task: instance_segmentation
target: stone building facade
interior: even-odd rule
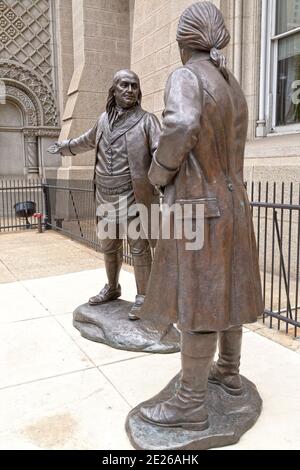
[[[107,93],[113,74],[120,68],[131,68],[140,75],[143,93],[143,107],[160,117],[163,109],[163,94],[167,77],[180,63],[175,36],[179,15],[193,0],[0,0],[0,77],[6,86],[7,101],[5,113],[0,104],[0,139],[4,139],[1,148],[0,172],[15,165],[5,163],[12,141],[11,135],[18,136],[19,153],[23,144],[23,165],[27,172],[43,171],[46,176],[63,179],[88,179],[92,176],[93,152],[73,158],[66,157],[62,160],[47,156],[44,150],[51,139],[55,141],[57,131],[60,126],[60,139],[71,138],[90,128],[105,107]],[[248,180],[300,181],[300,50],[300,0],[213,0],[222,11],[233,39],[226,50],[229,66],[243,87],[249,106],[250,120],[246,153],[246,176]],[[21,170],[21,164],[18,160],[17,171]]]
[[[4,176],[13,176],[27,174],[38,174],[41,168],[54,165],[59,166],[59,159],[50,162],[47,156],[46,149],[49,143],[60,134],[60,117],[57,102],[58,92],[57,88],[56,65],[55,26],[53,4],[47,0],[40,0],[32,1],[0,0],[0,78],[1,88],[0,121],[0,174]]]

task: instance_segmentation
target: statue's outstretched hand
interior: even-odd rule
[[[55,155],[60,153],[62,146],[60,142],[55,142],[54,144],[50,146],[47,150],[48,153]]]

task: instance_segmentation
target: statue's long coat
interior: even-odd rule
[[[142,317],[157,317],[166,322],[178,322],[180,328],[187,331],[222,331],[232,326],[255,321],[263,312],[259,267],[251,213],[243,178],[244,152],[247,132],[248,116],[247,104],[242,90],[231,73],[228,82],[209,59],[209,54],[197,53],[185,66],[176,70],[170,77],[166,88],[163,127],[155,159],[150,169],[149,176],[152,183],[165,187],[165,202],[170,205],[177,201],[181,204],[200,203],[205,204],[204,247],[199,251],[186,251],[186,240],[159,240]]]

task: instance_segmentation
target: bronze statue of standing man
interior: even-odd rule
[[[108,282],[100,292],[89,300],[90,305],[96,305],[115,300],[121,296],[121,288],[119,284],[119,277],[123,256],[123,236],[129,222],[140,215],[128,216],[128,210],[136,203],[143,204],[150,211],[151,204],[157,203],[157,196],[148,178],[148,172],[153,155],[157,148],[160,129],[159,121],[154,115],[145,111],[141,107],[142,95],[138,76],[134,72],[127,70],[120,70],[114,77],[112,86],[109,92],[106,110],[99,118],[94,127],[78,138],[57,143],[49,149],[49,153],[59,153],[69,156],[95,149],[95,170],[94,177],[97,206],[114,208],[112,216],[105,214],[106,223],[116,223],[116,237],[101,239],[101,247],[103,251]],[[136,299],[129,315],[130,320],[138,320],[139,310],[143,304],[152,264],[150,228],[148,227],[147,233],[136,239],[128,237],[131,252],[133,260],[137,291]]]
[[[158,148],[149,172],[150,182],[164,188],[165,202],[169,205],[176,203],[183,205],[204,204],[204,227],[205,237],[203,250],[186,251],[186,240],[159,240],[154,261],[145,303],[141,313],[143,318],[152,317],[156,311],[162,321],[178,323],[181,333],[182,374],[178,389],[170,399],[142,407],[140,411],[141,417],[146,421],[161,427],[176,427],[200,431],[209,427],[209,419],[205,404],[208,380],[218,384],[229,394],[237,396],[243,394],[243,386],[239,371],[243,324],[254,322],[264,311],[262,297],[257,252],[249,203],[243,179],[244,150],[247,135],[248,117],[247,105],[242,89],[232,74],[227,70],[225,58],[221,51],[229,42],[230,36],[225,26],[222,14],[212,3],[207,1],[194,4],[183,13],[179,23],[177,35],[183,66],[172,73],[166,87],[163,125]],[[164,285],[167,279],[168,286],[163,302],[157,294],[160,285]],[[213,360],[219,338],[219,359],[213,366]]]

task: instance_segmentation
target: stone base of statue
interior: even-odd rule
[[[78,329],[83,337],[89,340],[105,344],[113,348],[136,352],[160,353],[163,354],[175,353],[180,351],[180,334],[176,328],[172,325],[168,327],[159,325],[145,320],[129,321],[128,314],[133,304],[122,300],[117,300],[96,306],[92,306],[85,304],[77,308],[73,315],[73,326]]]
[[[143,420],[140,415],[139,411],[142,406],[160,402],[170,398],[174,394],[179,383],[180,373],[157,396],[139,405],[129,413],[126,423],[126,430],[129,438],[134,448],[140,450],[202,450],[232,445],[238,442],[242,435],[248,431],[255,423],[260,415],[262,408],[262,401],[254,384],[242,376],[244,391],[243,395],[238,396],[232,396],[223,391],[220,386],[213,384],[209,384],[206,405],[209,415],[209,428],[204,431],[191,431],[180,428],[170,428],[153,425]]]

